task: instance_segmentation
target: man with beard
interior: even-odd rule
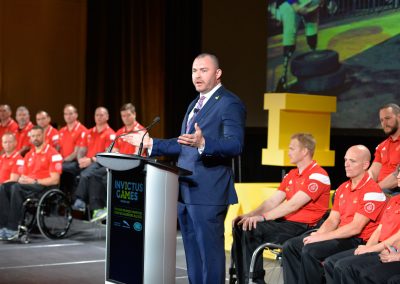
[[[381,143],[376,148],[374,161],[369,169],[370,175],[378,184],[385,193],[390,194],[395,194],[400,192],[397,186],[397,168],[400,163],[400,130],[399,126],[400,120],[400,108],[397,104],[391,103],[381,107],[379,111],[380,122],[384,132],[389,137]]]
[[[291,238],[284,243],[282,260],[284,279],[284,283],[313,284],[320,284],[325,283],[324,272],[322,264],[326,258],[334,254],[351,249],[357,248],[360,244],[365,244],[379,224],[383,212],[386,207],[387,199],[378,185],[369,175],[367,171],[370,164],[371,154],[367,147],[360,145],[356,145],[349,148],[346,153],[344,159],[345,172],[349,180],[341,184],[336,191],[335,198],[332,209],[328,218],[317,231],[310,233],[308,232],[298,237]]]
[[[25,155],[22,173],[17,182],[13,183],[5,183],[0,188],[0,239],[5,240],[12,240],[18,238],[18,226],[19,222],[22,217],[22,209],[23,203],[28,197],[37,196],[44,192],[47,188],[58,185],[62,168],[62,156],[51,146],[44,142],[44,130],[39,126],[34,126],[30,132],[30,141],[34,147]]]

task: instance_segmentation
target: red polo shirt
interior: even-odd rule
[[[59,138],[60,152],[63,158],[64,158],[68,156],[73,153],[76,146],[80,146],[86,134],[87,130],[87,128],[77,121],[71,131],[69,130],[67,126],[65,126],[59,130]]]
[[[54,147],[56,147],[58,144],[59,146],[59,133],[57,129],[56,129],[50,125],[49,125],[46,130],[45,133],[45,143],[49,144]]]
[[[98,132],[96,127],[91,128],[90,131],[89,129],[85,138],[82,142],[83,142],[81,146],[87,148],[87,152],[86,157],[90,158],[94,157],[97,153],[104,152],[109,146],[115,138],[115,133],[108,125],[100,132]]]
[[[12,173],[15,174],[21,175],[22,173],[24,162],[23,158],[16,150],[9,156],[8,157],[5,153],[0,156],[0,183],[2,183],[7,180],[9,180]]]
[[[387,176],[392,173],[396,170],[398,165],[400,165],[400,141],[399,137],[395,140],[394,141],[390,136],[376,147],[374,162],[379,162],[382,166],[378,176],[378,183],[382,180]]]
[[[355,214],[358,213],[370,219],[367,225],[365,226],[360,234],[355,236],[367,241],[373,232],[379,224],[383,211],[386,206],[387,200],[385,195],[375,181],[370,177],[368,173],[366,173],[356,188],[352,189],[351,186],[351,180],[345,182],[337,189],[332,210],[338,211],[340,215],[340,220],[339,227],[343,226],[352,222]]]
[[[325,170],[318,165],[314,160],[300,175],[298,168],[292,169],[284,178],[278,189],[282,191],[286,194],[286,200],[290,200],[298,191],[302,191],[308,195],[311,199],[311,201],[298,210],[284,217],[284,219],[295,222],[305,223],[311,225],[315,225],[320,220],[327,210],[329,206],[330,190],[330,180],[328,175]]]
[[[17,139],[17,148],[16,146],[17,151],[21,149],[25,146],[31,146],[30,137],[30,131],[33,127],[34,125],[31,123],[33,122],[28,122],[28,123],[24,128],[20,129],[18,129],[16,137]]]
[[[5,133],[10,132],[15,134],[16,135],[17,135],[18,129],[18,125],[15,120],[11,119],[10,119],[7,124],[3,126],[3,125],[0,124],[0,139],[4,134]],[[0,152],[3,148],[0,142]]]
[[[396,195],[390,199],[388,204],[384,211],[382,218],[380,222],[382,226],[380,235],[379,240],[381,242],[392,236],[400,230],[400,195]]]
[[[124,154],[135,154],[138,149],[136,148],[139,148],[127,142],[122,139],[118,139],[116,140],[114,148],[118,149],[118,152]],[[125,126],[121,128],[117,131],[116,136],[117,137],[122,134],[127,133],[131,131],[139,130],[144,129],[144,127],[138,123],[136,122],[133,128],[131,129],[127,129],[126,126]]]
[[[41,179],[50,177],[50,173],[55,172],[61,174],[62,170],[62,157],[53,147],[48,144],[45,144],[42,149],[38,154],[34,147],[25,155],[24,162],[23,174],[31,178],[36,179]]]

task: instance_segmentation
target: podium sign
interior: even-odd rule
[[[116,171],[112,174],[108,174],[109,183],[111,186],[110,194],[111,204],[109,205],[110,211],[108,222],[107,247],[107,263],[109,263],[106,273],[106,279],[116,281],[115,283],[142,283],[133,281],[136,279],[143,279],[144,249],[143,242],[144,244],[145,218],[145,173],[143,167],[139,167],[131,170],[120,172]],[[127,271],[134,271],[135,277],[133,278]]]
[[[176,257],[176,243],[178,184],[178,175],[186,175],[190,172],[146,158],[130,155],[111,153],[101,153],[96,156],[99,163],[108,168],[107,185],[107,206],[108,210],[106,246],[106,272],[105,283],[148,284],[175,283]]]

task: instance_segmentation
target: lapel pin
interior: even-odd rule
[[[218,100],[219,98],[219,96],[216,96],[215,99]]]

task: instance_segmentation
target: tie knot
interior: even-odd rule
[[[207,96],[202,95],[199,100],[198,99],[197,105],[199,109],[202,108],[203,102],[206,97]]]

